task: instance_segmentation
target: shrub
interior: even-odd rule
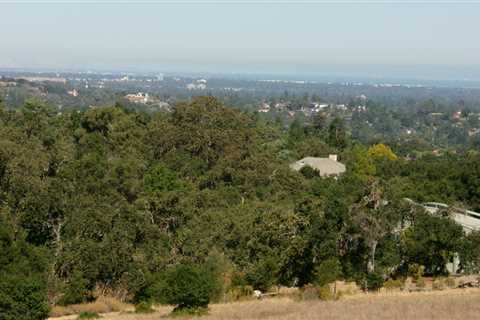
[[[455,279],[451,277],[448,277],[445,279],[445,283],[447,287],[451,288],[456,286],[456,284]]]
[[[254,288],[263,292],[266,292],[276,283],[278,271],[278,265],[276,260],[272,257],[267,257],[262,259],[255,265],[252,268],[246,275],[246,279]]]
[[[333,259],[328,259],[322,262],[320,265],[315,268],[315,276],[314,283],[319,286],[324,286],[337,280],[341,275],[342,271],[342,267],[340,262],[335,258],[331,258]]]
[[[142,301],[135,305],[135,313],[150,313],[154,312],[154,309],[152,307],[152,303],[148,301]]]
[[[48,318],[49,308],[47,300],[47,292],[45,284],[40,278],[31,276],[18,275],[0,274],[0,319],[5,320],[42,320]]]
[[[250,297],[254,296],[253,295],[254,291],[252,286],[244,285],[242,286],[234,286],[230,288],[227,292],[227,300],[230,301],[237,301],[243,298]]]
[[[432,284],[432,288],[435,290],[441,290],[445,289],[445,280],[442,278],[435,278]]]
[[[376,291],[380,289],[383,285],[384,283],[384,279],[382,274],[375,272],[372,273],[368,274],[366,278],[366,289],[370,291]]]
[[[424,288],[426,287],[426,283],[424,278],[422,277],[421,277],[417,279],[416,282],[416,287],[420,288]]]
[[[212,297],[215,293],[219,284],[214,274],[203,268],[190,265],[179,265],[166,271],[163,279],[158,284],[160,289],[160,302],[168,304],[176,305],[175,313],[183,312],[194,313],[196,309],[201,309],[207,307]]]
[[[300,172],[305,178],[310,179],[314,178],[319,176],[319,171],[315,169],[308,165],[303,167],[300,170]]]
[[[319,288],[318,289],[318,298],[321,300],[331,300],[335,299],[335,296],[332,291],[330,287],[331,286],[325,285]]]
[[[99,314],[95,312],[83,311],[85,312],[81,312],[77,318],[77,319],[81,320],[88,319],[96,319],[101,318]]]
[[[67,305],[74,304],[89,302],[94,300],[93,292],[88,286],[88,282],[83,276],[81,272],[75,271],[72,276],[69,282],[65,286],[62,293],[63,293],[62,297],[59,299],[58,304],[63,306]]]
[[[389,280],[385,282],[383,286],[385,289],[390,290],[400,289],[404,286],[404,282],[402,280],[398,279],[394,280],[395,279],[389,279]]]
[[[419,279],[424,275],[425,267],[416,263],[415,263],[408,265],[408,273],[414,280],[418,280]]]

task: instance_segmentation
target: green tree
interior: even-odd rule
[[[402,236],[402,241],[405,252],[405,259],[409,265],[414,263],[425,266],[425,272],[430,275],[443,275],[447,274],[446,265],[453,257],[455,253],[460,252],[464,234],[461,226],[457,224],[449,217],[442,217],[432,216],[426,213],[423,213],[416,216],[412,226],[405,230]]]
[[[331,146],[341,149],[345,148],[347,145],[347,137],[345,125],[344,121],[341,118],[337,117],[330,124],[328,130],[328,141]]]
[[[216,291],[219,284],[214,274],[210,272],[206,269],[191,265],[179,265],[166,271],[161,284],[161,292],[160,301],[167,304],[171,304],[176,306],[175,311],[195,311],[199,309],[207,307]]]

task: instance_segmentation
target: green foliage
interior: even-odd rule
[[[314,283],[321,287],[329,284],[339,279],[342,274],[342,268],[341,264],[339,260],[334,258],[332,258],[324,261],[318,265],[315,269],[315,278]]]
[[[393,152],[389,146],[382,144],[376,144],[369,148],[368,151],[369,156],[379,159],[386,159],[391,161],[395,160],[399,159],[398,158]]]
[[[400,279],[390,279],[386,281],[385,281],[383,285],[384,288],[388,290],[394,290],[403,288],[405,282]]]
[[[464,234],[462,228],[449,218],[432,216],[427,214],[422,214],[416,217],[414,225],[406,230],[403,235],[403,244],[407,259],[409,264],[415,263],[425,266],[425,273],[431,275],[442,275],[447,274],[446,265],[453,257],[453,255],[461,249]]]
[[[88,280],[84,278],[81,272],[75,271],[62,291],[63,294],[58,302],[59,305],[66,305],[83,303],[93,301],[94,299],[92,290],[89,286]]]
[[[473,231],[466,236],[465,241],[462,246],[460,252],[460,259],[464,268],[466,272],[471,273],[476,273],[480,272],[480,231]]]
[[[412,277],[415,280],[417,280],[423,277],[425,271],[425,267],[416,263],[413,263],[408,265],[408,275]]]
[[[341,149],[345,148],[347,145],[347,139],[346,130],[344,122],[341,118],[337,117],[330,124],[328,130],[328,141],[331,146]]]
[[[77,318],[78,320],[93,319],[98,319],[102,317],[97,313],[95,312],[86,311],[84,311],[80,313]]]
[[[47,289],[44,281],[37,276],[13,275],[0,273],[0,318],[3,320],[42,320],[47,318],[50,310],[47,299]]]
[[[426,286],[425,278],[421,277],[419,278],[415,281],[416,287],[421,288],[425,288]]]
[[[154,309],[152,307],[152,303],[148,301],[141,301],[135,305],[135,313],[150,313],[154,312]]]
[[[44,274],[46,265],[44,252],[26,242],[23,238],[22,234],[15,234],[10,221],[4,217],[0,210],[0,251],[2,254],[0,258],[0,319],[11,320],[17,319],[22,320],[42,320],[47,318],[49,311],[49,305],[47,299],[47,288]]]
[[[321,300],[331,300],[335,299],[335,296],[330,287],[331,286],[325,285],[318,288],[318,298]]]
[[[144,175],[144,183],[146,191],[153,193],[157,192],[178,191],[182,189],[182,184],[174,172],[162,165],[156,165]]]
[[[275,258],[271,257],[264,257],[259,261],[251,267],[251,269],[247,272],[246,277],[248,283],[252,285],[254,289],[259,290],[263,292],[267,292],[275,283],[277,279],[279,270],[278,263]]]
[[[384,278],[383,274],[382,274],[378,272],[374,272],[367,274],[365,281],[365,289],[369,291],[377,291],[384,286],[385,279]]]
[[[206,308],[210,302],[218,286],[218,281],[213,274],[206,269],[190,265],[178,265],[167,270],[161,283],[160,302],[175,305],[177,310],[185,310],[190,311],[192,310]]]
[[[244,285],[238,285],[230,287],[226,293],[227,297],[227,301],[237,301],[242,299],[243,298],[250,298],[254,295],[254,290],[252,286]]]
[[[310,179],[314,178],[319,176],[319,174],[318,170],[316,170],[309,166],[305,166],[300,169],[300,172],[305,178]]]
[[[290,127],[227,107],[214,97],[198,97],[175,105],[170,112],[147,114],[119,106],[90,108],[86,111],[57,113],[43,103],[29,101],[22,110],[0,112],[0,272],[19,280],[18,291],[37,283],[29,294],[23,294],[25,301],[44,301],[46,294],[41,279],[48,279],[51,291],[52,302],[66,304],[89,301],[96,286],[133,297],[134,303],[164,301],[165,297],[196,300],[194,309],[229,295],[234,299],[250,295],[253,288],[268,291],[273,285],[302,286],[311,282],[322,286],[340,277],[362,279],[377,273],[385,278],[406,274],[409,264],[424,265],[426,274],[444,274],[446,262],[458,251],[465,272],[475,272],[479,267],[479,235],[473,232],[467,236],[449,219],[426,215],[402,200],[460,202],[470,208],[480,208],[480,155],[475,152],[445,153],[441,156],[420,155],[433,147],[428,141],[452,141],[463,136],[444,138],[433,132],[430,140],[410,138],[403,142],[385,138],[398,136],[400,125],[414,126],[412,119],[398,118],[402,113],[368,101],[369,112],[353,112],[351,122],[344,122],[342,111],[326,113],[312,119],[298,115]],[[317,177],[318,173],[306,168],[299,174],[289,169],[290,162],[305,156],[322,156],[338,151],[348,171],[338,179]],[[12,299],[13,290],[1,292],[4,301],[15,301],[17,310],[23,310],[22,299]],[[288,98],[299,106],[310,98],[290,94]],[[175,303],[185,311],[192,308],[179,300]],[[185,264],[188,271],[178,271],[176,266]],[[4,278],[2,286],[6,288],[12,285]],[[186,286],[196,282],[195,290]]]

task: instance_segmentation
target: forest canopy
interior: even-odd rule
[[[341,278],[363,282],[374,274],[385,279],[407,274],[412,265],[422,265],[429,275],[447,275],[446,264],[459,252],[464,270],[478,270],[478,234],[465,235],[461,227],[447,217],[434,217],[403,199],[443,202],[480,210],[480,155],[475,152],[424,156],[413,159],[399,155],[406,145],[387,146],[382,140],[368,146],[354,139],[342,119],[317,119],[311,122],[294,122],[287,128],[277,121],[270,121],[226,106],[213,97],[197,97],[190,101],[177,103],[171,112],[143,113],[117,105],[60,113],[39,102],[29,102],[20,110],[0,109],[0,241],[4,261],[0,265],[0,298],[15,279],[24,279],[18,290],[32,286],[40,295],[35,297],[41,319],[48,305],[77,303],[93,300],[99,288],[131,301],[151,298],[163,274],[179,265],[200,265],[223,279],[219,291],[247,285],[264,291],[275,285],[299,286]],[[326,178],[291,170],[289,164],[306,156],[327,156],[334,153],[346,164],[347,172],[338,178]],[[336,273],[326,275],[329,266],[335,266]],[[1,298],[0,310],[6,306]],[[399,234],[398,225],[405,226]]]

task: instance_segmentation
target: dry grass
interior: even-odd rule
[[[210,314],[199,319],[206,320],[251,320],[268,319],[291,320],[327,319],[344,320],[373,320],[377,319],[392,320],[417,319],[421,320],[434,319],[464,320],[469,319],[480,319],[480,289],[468,289],[466,290],[451,290],[419,293],[386,293],[350,296],[340,300],[327,302],[317,301],[297,302],[288,298],[275,298],[262,300],[212,305]],[[167,316],[172,308],[162,307],[156,313],[147,315],[127,314],[105,315],[104,320],[157,320]]]
[[[131,310],[134,308],[127,304],[123,303],[118,300],[114,298],[104,297],[100,297],[95,301],[91,303],[73,305],[65,306],[66,307],[59,306],[55,306],[50,313],[52,317],[60,317],[70,315],[75,315],[84,312],[107,313],[117,312]],[[69,318],[75,318],[74,316]]]

